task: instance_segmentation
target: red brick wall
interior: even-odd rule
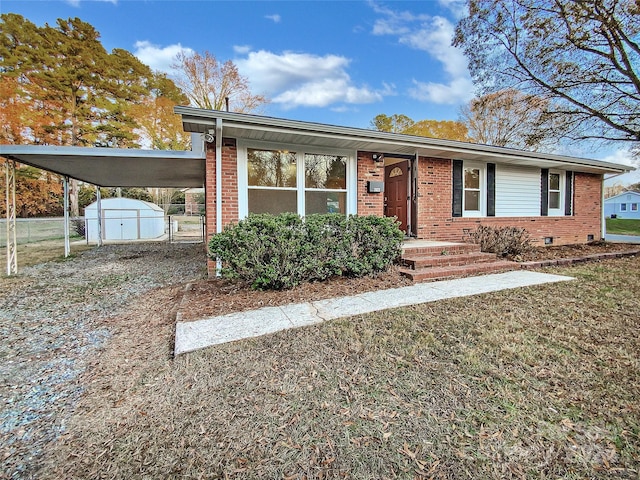
[[[543,244],[544,237],[553,237],[555,245],[587,242],[587,234],[599,240],[601,233],[601,175],[576,173],[574,180],[574,215],[569,217],[507,217],[453,218],[451,214],[452,202],[452,160],[419,157],[418,165],[418,238],[434,240],[462,241],[466,231],[473,231],[479,224],[499,226],[516,226],[526,228],[535,243]],[[384,215],[384,194],[367,194],[367,181],[384,181],[384,165],[373,161],[372,152],[357,152],[357,214],[362,215]],[[225,226],[238,220],[237,148],[235,139],[223,139],[222,156],[222,222]],[[207,239],[216,231],[216,210],[215,147],[207,143],[206,162],[206,225]],[[210,275],[215,272],[215,263],[210,261],[208,265]]]
[[[222,227],[238,221],[239,214],[238,207],[237,149],[235,139],[224,138],[222,149]],[[214,144],[206,144],[205,178],[206,226],[206,240],[216,233],[216,153]],[[208,260],[208,270],[210,275],[215,275],[215,262]]]
[[[435,159],[420,157],[418,165],[418,238],[424,239],[450,241],[461,241],[465,236],[465,231],[474,231],[479,224],[497,226],[513,226],[526,228],[535,244],[544,245],[544,237],[553,237],[553,245],[585,243],[588,235],[593,235],[596,240],[601,238],[601,175],[575,172],[574,181],[574,215],[557,217],[492,217],[468,218],[452,217],[452,161],[444,159]]]
[[[357,157],[357,211],[358,215],[369,215],[384,216],[384,193],[367,193],[367,182],[370,181],[384,182],[384,166],[383,162],[374,162],[372,157],[373,153],[369,152],[358,152]]]

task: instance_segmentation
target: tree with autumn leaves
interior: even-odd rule
[[[94,27],[78,18],[58,19],[56,25],[37,26],[20,15],[3,13],[0,17],[0,127],[0,143],[131,148],[143,146],[155,149],[183,150],[189,148],[190,136],[183,132],[180,116],[174,114],[174,106],[194,103],[191,89],[182,90],[165,74],[153,71],[125,49],[106,50],[100,41],[100,36]],[[264,97],[251,95],[247,81],[230,62],[218,64],[214,56],[207,52],[203,55],[183,55],[178,57],[178,81],[187,85],[201,83],[207,87],[208,94],[217,98],[231,97],[241,111],[250,111],[266,101]],[[24,203],[22,185],[31,182],[46,182],[50,192],[58,192],[61,182],[57,175],[42,175],[35,179],[32,173],[19,166],[16,176],[18,205]],[[71,180],[70,185],[71,214],[76,217],[79,213],[77,181]],[[211,82],[212,66],[220,65],[216,82]],[[48,195],[41,198],[43,205],[48,204]],[[32,192],[48,190],[31,188]]]

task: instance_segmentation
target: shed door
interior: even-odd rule
[[[408,162],[404,161],[396,164],[389,165],[385,167],[385,216],[392,217],[396,217],[401,224],[399,228],[407,234],[407,206],[408,198],[407,194],[408,188]]]
[[[103,211],[103,223],[104,238],[107,240],[134,240],[140,238],[139,231],[139,210],[130,209],[108,209]]]

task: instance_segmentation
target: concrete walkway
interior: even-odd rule
[[[451,298],[468,296],[508,289],[571,280],[571,277],[529,271],[519,270],[510,272],[428,283],[422,283],[400,288],[369,292],[352,296],[321,300],[309,303],[293,304],[277,307],[267,307],[256,310],[229,314],[197,321],[177,323],[176,328],[174,355],[177,355],[215,345],[268,334],[287,329],[311,325],[334,319],[389,309]]]

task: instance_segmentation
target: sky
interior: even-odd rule
[[[78,17],[96,28],[106,49],[122,48],[130,51],[153,69],[171,73],[170,65],[178,52],[210,52],[220,61],[232,60],[250,83],[253,93],[264,94],[272,101],[260,113],[269,116],[368,129],[372,119],[379,114],[403,114],[413,119],[457,120],[459,108],[474,97],[474,89],[462,51],[450,45],[456,22],[465,14],[464,0],[381,1],[261,1],[121,0],[1,0],[0,12],[20,14],[37,25],[54,24],[58,18]],[[630,158],[624,149],[616,146],[593,151],[590,146],[581,151],[557,152],[630,164]],[[640,181],[640,171],[614,180],[622,184]]]

